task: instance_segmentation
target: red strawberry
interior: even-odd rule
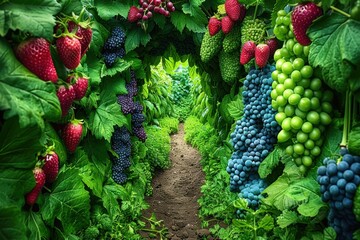
[[[210,36],[214,36],[215,35],[220,31],[221,27],[221,21],[215,17],[211,17],[209,20],[208,24],[208,28],[209,30]]]
[[[86,53],[89,48],[91,42],[92,36],[92,29],[88,26],[89,25],[84,23],[84,25],[83,27],[82,25],[83,23],[81,22],[78,24],[74,23],[73,21],[69,21],[68,24],[68,31],[71,32],[76,28],[77,28],[76,32],[75,33],[79,38],[79,39],[81,46],[81,57]]]
[[[66,116],[75,98],[75,92],[73,86],[71,85],[67,87],[66,87],[63,85],[62,85],[58,88],[57,92],[57,96],[59,100],[62,112],[62,116]]]
[[[70,76],[67,78],[67,82],[72,84],[73,87],[75,92],[75,100],[79,100],[83,98],[85,95],[87,91],[89,82],[88,83],[88,79],[84,77],[77,77],[77,78],[74,76]]]
[[[240,59],[240,63],[243,65],[244,65],[250,61],[250,60],[254,58],[255,54],[255,50],[256,46],[254,42],[253,41],[249,41],[245,43],[244,44],[241,51]]]
[[[129,11],[128,14],[128,18],[127,18],[129,22],[136,22],[140,19],[138,13],[140,13],[139,9],[135,6],[132,6]]]
[[[83,127],[82,124],[82,122],[78,120],[73,120],[65,126],[62,131],[62,138],[67,149],[70,153],[74,152],[76,149],[81,139]]]
[[[46,176],[46,183],[53,183],[56,179],[58,174],[59,168],[59,160],[58,156],[54,151],[50,151],[46,156],[42,158],[45,162],[42,168]]]
[[[309,28],[313,21],[322,15],[322,9],[312,2],[308,2],[306,3],[302,3],[296,6],[293,11],[292,13],[292,17],[291,19],[293,27],[293,31],[296,39],[300,44],[305,46],[310,44],[311,42],[310,38],[308,37],[306,33],[308,28]]]
[[[56,47],[60,58],[64,64],[68,69],[74,69],[80,64],[81,56],[81,45],[79,39],[78,39],[74,37],[66,36],[62,36],[56,40]]]
[[[222,31],[226,34],[230,32],[232,30],[234,23],[229,16],[224,16],[221,21],[221,23]]]
[[[16,55],[20,62],[32,72],[36,75],[41,79],[46,81],[57,82],[58,78],[56,70],[51,56],[50,49],[50,43],[43,38],[32,38],[20,43],[15,50]]]
[[[34,176],[36,183],[35,187],[28,193],[27,193],[25,197],[26,199],[26,203],[27,205],[32,206],[36,201],[41,191],[43,186],[44,186],[46,177],[44,172],[43,169],[39,168],[40,167],[35,167],[35,168],[33,171]]]
[[[268,39],[266,42],[266,43],[269,47],[270,49],[270,53],[269,58],[272,58],[275,52],[278,48],[278,42],[276,38],[271,38],[273,39]]]
[[[246,10],[245,6],[239,3],[238,0],[226,0],[225,3],[225,9],[226,13],[234,22],[237,21],[243,21],[244,18],[246,14]]]
[[[269,58],[270,53],[270,49],[268,45],[264,44],[259,44],[256,46],[255,53],[255,61],[257,65],[261,68],[265,67]]]

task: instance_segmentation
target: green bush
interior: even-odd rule
[[[170,134],[177,133],[179,129],[178,130],[179,124],[179,120],[176,118],[166,117],[159,120],[159,124],[161,128],[164,128],[169,131],[167,132]]]

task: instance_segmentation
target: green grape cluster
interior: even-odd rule
[[[263,20],[258,19],[254,19],[251,17],[246,17],[243,22],[242,24],[241,33],[241,40],[242,44],[243,44],[248,41],[253,41],[256,45],[265,41],[266,36],[266,25]]]
[[[277,38],[282,41],[284,41],[290,38],[294,38],[294,35],[292,31],[289,31],[292,25],[291,24],[291,12],[287,13],[286,12],[285,10],[281,10],[277,12],[277,16],[275,25],[273,31],[276,37]]]
[[[276,120],[282,129],[277,136],[279,143],[290,143],[286,148],[286,154],[290,155],[295,162],[299,166],[301,173],[306,173],[307,169],[312,166],[314,161],[320,154],[323,141],[323,133],[327,125],[331,123],[332,101],[333,94],[330,90],[325,90],[322,80],[314,76],[314,71],[308,62],[309,46],[301,46],[294,38],[287,40],[282,48],[277,50],[274,55],[274,59],[276,62],[276,69],[272,74],[273,81],[271,94],[272,100],[272,107],[278,112],[275,117]]]

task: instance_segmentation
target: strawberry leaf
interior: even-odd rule
[[[341,92],[345,92],[349,85],[349,79],[355,67],[360,64],[360,51],[353,51],[360,48],[360,41],[358,37],[360,34],[360,22],[351,19],[339,14],[335,13],[330,16],[324,16],[313,24],[308,31],[308,34],[312,41],[309,57],[310,64],[314,67],[320,67],[324,81],[333,89]]]
[[[21,31],[28,32],[34,35],[34,36],[43,37],[48,39],[52,39],[53,29],[55,25],[55,19],[53,15],[55,15],[61,10],[61,5],[57,1],[47,0],[15,0],[11,1],[7,1],[1,5],[0,14],[1,15],[0,19],[3,18],[5,27],[0,29],[4,29],[0,33],[3,37],[9,29],[15,30],[19,29]]]
[[[46,194],[44,205],[40,207],[41,214],[46,221],[54,221],[56,218],[61,221],[64,231],[68,233],[74,233],[89,225],[90,221],[90,199],[89,192],[86,191],[79,175],[79,170],[75,169],[66,169],[66,172],[63,168],[59,174],[50,194]]]
[[[61,112],[59,101],[56,95],[55,87],[53,83],[41,80],[34,75],[16,59],[10,46],[6,43],[4,39],[0,39],[0,65],[2,66],[0,69],[1,76],[0,81],[0,110],[5,110],[4,117],[6,119],[17,115],[19,116],[20,126],[23,127],[36,124],[44,128],[44,118],[50,120],[55,120],[60,118]]]

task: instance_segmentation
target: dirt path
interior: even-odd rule
[[[197,215],[199,207],[197,200],[200,196],[200,188],[203,184],[205,179],[200,162],[201,157],[197,150],[184,142],[184,125],[180,124],[178,133],[171,136],[171,151],[170,156],[172,163],[171,168],[157,173],[153,180],[153,195],[145,199],[151,207],[144,212],[144,216],[150,217],[152,212],[154,212],[158,220],[163,220],[165,225],[169,229],[168,239],[174,240],[185,239],[189,240],[202,239],[201,236],[208,235],[208,231],[200,228],[201,223]]]

